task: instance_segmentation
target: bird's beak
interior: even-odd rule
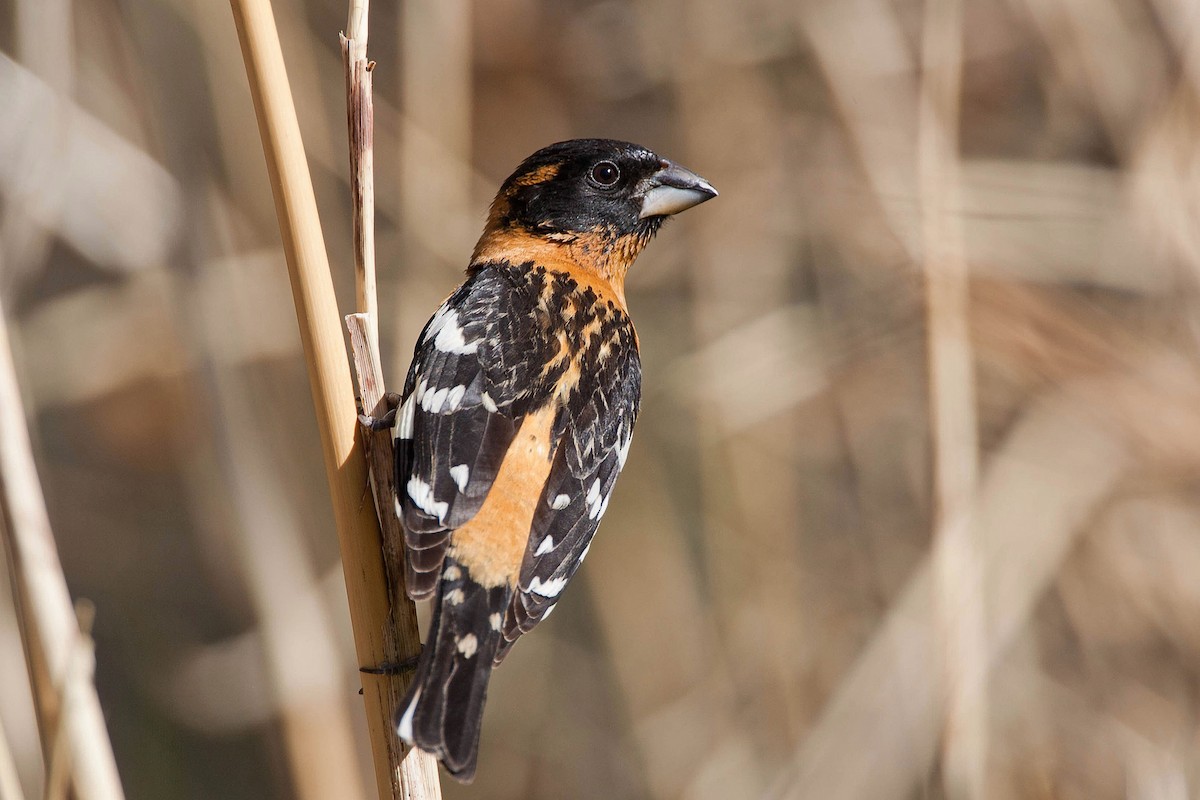
[[[673,215],[717,196],[718,192],[708,181],[696,174],[674,163],[663,160],[661,169],[646,179],[646,189],[643,196],[640,218],[645,219],[649,217]]]

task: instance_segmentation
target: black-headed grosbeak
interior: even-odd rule
[[[517,639],[547,617],[585,557],[629,448],[640,399],[638,339],[625,307],[624,281],[627,270],[667,217],[717,196],[706,180],[638,145],[592,138],[556,143],[528,157],[501,186],[471,260],[466,281],[443,303],[422,331],[393,424],[396,459],[396,512],[403,522],[407,556],[407,592],[414,600],[435,597],[432,625],[410,690],[397,715],[401,739],[438,757],[454,777],[467,783],[475,774],[482,714],[490,675]]]

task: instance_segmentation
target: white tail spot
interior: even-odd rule
[[[448,593],[445,598],[446,602],[451,605],[459,605],[463,603],[465,599],[465,594],[461,588],[456,588]]]
[[[493,613],[489,616],[489,620],[492,630],[497,631],[501,631],[502,621],[502,615],[499,613]]]
[[[478,640],[474,634],[469,633],[456,641],[457,650],[466,658],[472,658],[478,649]]]
[[[402,715],[397,727],[398,736],[409,745],[413,745],[413,718],[417,704],[421,695],[421,690],[418,689]]]

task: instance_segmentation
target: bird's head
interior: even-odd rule
[[[500,249],[520,246],[538,254],[568,251],[569,257],[617,282],[667,217],[717,196],[717,191],[704,178],[633,143],[602,139],[577,139],[553,144],[529,156],[503,184],[492,205],[487,226],[477,246],[474,261],[488,260]]]

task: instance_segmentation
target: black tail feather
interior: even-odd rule
[[[451,558],[447,558],[438,586],[431,628],[417,668],[417,673],[397,716],[397,727],[402,739],[438,757],[452,776],[463,782],[471,781],[475,773],[482,717],[494,659],[502,639],[501,624],[512,591],[506,586],[487,589],[471,579],[468,570]]]

